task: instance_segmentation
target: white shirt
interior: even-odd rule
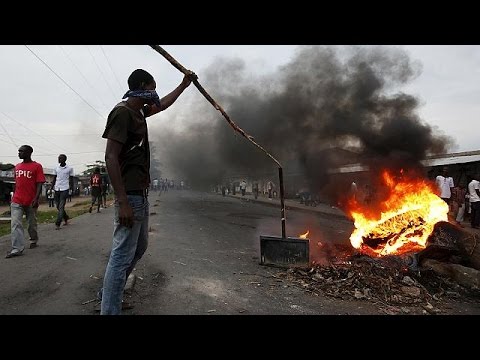
[[[476,189],[480,190],[480,182],[476,180],[472,180],[468,185],[469,199],[470,203],[480,201],[480,197],[478,195],[475,190]]]
[[[63,167],[59,165],[55,168],[54,172],[55,171],[56,178],[54,190],[57,191],[64,191],[69,189],[69,180],[70,176],[74,176],[73,168],[71,167],[67,164]]]
[[[451,188],[454,187],[453,177],[448,177],[446,178],[440,175],[436,177],[436,183],[441,193],[440,192],[440,197],[443,198],[448,198],[448,200],[451,196]]]

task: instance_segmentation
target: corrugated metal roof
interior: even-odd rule
[[[51,168],[43,168],[43,171],[45,175],[55,175],[55,169]]]
[[[368,171],[368,166],[363,165],[359,164],[353,164],[351,165],[345,166],[333,169],[329,169],[328,172],[329,174],[340,173],[352,173],[364,171]]]
[[[437,155],[427,156],[427,159],[447,158],[450,157],[458,157],[474,155],[480,155],[480,150],[475,150],[477,151],[471,151],[454,153]]]
[[[455,153],[433,156],[420,162],[426,167],[466,163],[475,162],[480,161],[480,151],[470,151],[472,152]],[[331,174],[336,173],[352,173],[364,171],[368,171],[368,166],[358,163],[327,170]]]
[[[429,167],[433,166],[446,165],[462,163],[466,163],[480,161],[480,154],[478,155],[457,156],[447,157],[441,158],[427,159],[423,161],[422,162],[423,165]]]

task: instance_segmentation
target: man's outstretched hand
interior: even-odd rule
[[[183,83],[188,86],[189,86],[191,82],[198,79],[198,76],[192,71],[188,70],[188,73],[184,75]]]

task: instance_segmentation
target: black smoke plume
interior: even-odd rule
[[[413,166],[428,155],[446,152],[453,142],[417,116],[419,100],[413,96],[400,92],[400,88],[420,74],[420,65],[412,61],[403,49],[382,47],[333,47],[310,46],[298,48],[292,60],[270,75],[258,76],[251,72],[241,59],[217,59],[204,71],[198,72],[200,82],[236,123],[281,162],[286,173],[298,167],[310,183],[320,187],[326,182],[328,169],[350,160],[401,167],[406,165]],[[174,176],[185,178],[194,186],[219,184],[225,176],[272,174],[275,164],[259,150],[232,130],[222,116],[198,92],[193,102],[186,107],[160,131],[151,131],[151,138],[161,151],[157,155]],[[341,149],[352,149],[357,159],[345,159],[348,153]],[[172,125],[175,121],[181,124],[181,130]]]

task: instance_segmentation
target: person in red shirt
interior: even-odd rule
[[[100,207],[102,203],[102,178],[100,172],[100,168],[96,167],[93,174],[91,175],[90,182],[92,194],[92,202],[89,211],[91,214],[94,203],[97,203],[97,213],[100,213]]]
[[[22,145],[18,151],[18,157],[24,161],[15,166],[15,190],[11,204],[11,234],[12,250],[6,254],[6,258],[9,258],[22,255],[25,247],[25,241],[24,230],[22,222],[23,215],[25,214],[28,224],[28,231],[30,238],[30,249],[37,247],[38,238],[37,225],[37,212],[42,186],[45,180],[42,164],[32,161],[31,156],[33,149],[30,145]]]

